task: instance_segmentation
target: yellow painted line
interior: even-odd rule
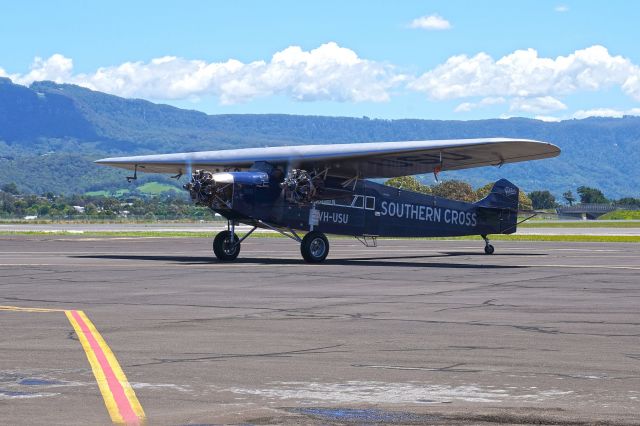
[[[0,311],[5,311],[28,312],[39,312],[43,313],[50,312],[64,312],[64,310],[60,309],[37,308],[22,307],[12,306],[6,306],[0,305]]]
[[[72,326],[84,350],[103,398],[105,405],[113,423],[131,426],[137,426],[143,424],[146,417],[143,409],[135,393],[112,351],[91,321],[83,311],[75,310],[22,307],[0,305],[0,311],[49,313],[54,312],[64,312]]]
[[[114,423],[130,425],[140,425],[145,419],[145,414],[140,403],[113,353],[93,324],[83,311],[65,311],[66,316],[74,328],[88,359],[102,395],[108,412]]]

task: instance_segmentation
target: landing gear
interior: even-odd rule
[[[232,220],[228,220],[228,229],[217,234],[213,242],[213,250],[217,258],[222,261],[233,261],[238,257],[240,250],[242,241],[249,237],[257,228],[257,226],[255,226],[251,229],[240,239],[235,232],[236,221]]]
[[[493,254],[495,250],[493,245],[491,245],[487,235],[481,235],[481,236],[485,242],[485,245],[484,250],[485,254],[489,255]]]
[[[217,258],[222,261],[232,261],[236,259],[240,252],[240,240],[234,232],[226,230],[228,231],[223,231],[217,234],[213,241],[213,250]]]
[[[300,248],[302,256],[306,262],[313,263],[319,263],[325,260],[329,251],[329,241],[323,233],[316,231],[311,231],[302,239]]]
[[[230,219],[228,222],[228,229],[217,234],[213,242],[213,250],[217,258],[222,261],[233,261],[238,257],[242,242],[252,234],[256,230],[258,226],[270,229],[279,233],[299,243],[302,256],[304,260],[310,263],[319,263],[325,260],[329,251],[329,243],[326,237],[323,233],[316,231],[311,231],[302,238],[292,229],[283,229],[275,227],[263,221],[259,220],[253,224],[256,225],[240,239],[235,233],[236,221]]]

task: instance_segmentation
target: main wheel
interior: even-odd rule
[[[231,240],[231,235],[232,235],[230,231],[222,231],[216,235],[213,241],[213,249],[214,253],[219,260],[224,261],[231,261],[235,260],[238,256],[240,251],[240,244],[236,242],[239,240],[237,235],[234,232],[233,237],[233,243]]]
[[[490,255],[494,253],[494,246],[492,246],[493,245],[489,244],[484,247],[485,254]]]
[[[302,240],[300,248],[303,259],[310,263],[319,263],[325,260],[329,251],[329,243],[326,237],[322,232],[312,231],[305,235],[305,236]]]

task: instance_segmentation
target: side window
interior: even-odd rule
[[[367,196],[366,198],[365,209],[370,210],[374,210],[375,208],[375,197],[371,196]]]
[[[355,195],[351,205],[351,207],[362,209],[364,208],[364,197],[361,195]]]

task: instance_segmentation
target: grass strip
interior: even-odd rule
[[[596,221],[568,222],[539,222],[529,221],[518,225],[518,228],[640,228],[640,221],[632,221],[600,222]]]

